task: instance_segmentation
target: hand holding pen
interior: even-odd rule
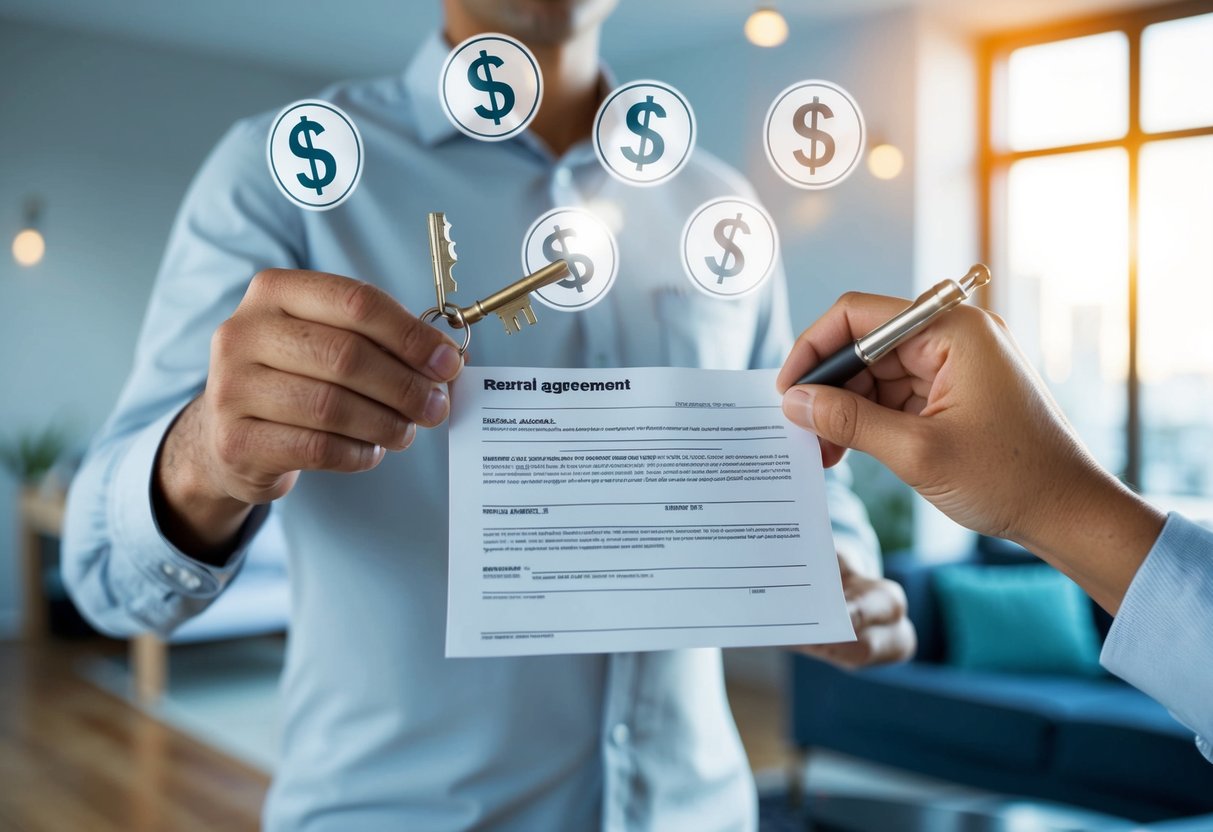
[[[1100,468],[1081,444],[999,317],[965,304],[944,281],[908,308],[904,299],[854,293],[846,295],[797,339],[776,381],[787,418],[820,436],[824,464],[835,465],[848,447],[870,454],[955,521],[981,533],[1014,539],[1072,576],[1099,603],[1113,612],[1161,527],[1164,517]]]

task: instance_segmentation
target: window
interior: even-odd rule
[[[983,52],[983,243],[996,275],[991,304],[1005,317],[1081,436],[1101,463],[1164,504],[1213,515],[1213,82],[1213,0],[1197,0],[1049,30],[997,36]]]

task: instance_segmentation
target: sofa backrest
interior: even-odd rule
[[[901,584],[907,595],[908,614],[917,631],[919,645],[915,660],[933,663],[943,663],[947,655],[946,635],[932,580],[934,570],[940,566],[953,563],[973,563],[992,566],[1004,566],[1040,563],[1032,553],[1015,543],[1002,539],[980,536],[976,545],[966,558],[941,563],[937,562],[924,563],[914,550],[905,550],[891,554],[885,558],[885,576]],[[1091,613],[1101,640],[1107,637],[1113,618],[1095,604],[1091,603]]]

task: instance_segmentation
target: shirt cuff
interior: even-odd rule
[[[1213,642],[1200,622],[1209,620],[1213,585],[1213,532],[1172,512],[1155,543],[1130,584],[1102,649],[1100,661],[1107,670],[1148,694],[1169,709],[1177,719],[1198,734],[1197,747],[1213,762],[1209,738],[1213,736],[1213,716],[1208,707],[1208,692],[1213,683]]]
[[[227,563],[220,567],[200,562],[183,553],[164,536],[156,519],[151,490],[156,461],[163,439],[180,412],[175,410],[140,431],[118,460],[110,482],[108,499],[110,527],[113,531],[113,556],[111,560],[111,578],[118,578],[117,584],[138,582],[140,577],[157,585],[169,595],[208,600],[220,594],[240,570],[249,543],[263,524],[268,513],[268,506],[256,506],[241,529],[235,550]],[[148,603],[161,605],[171,599],[161,595],[155,598],[148,598]],[[137,593],[126,597],[146,597]]]

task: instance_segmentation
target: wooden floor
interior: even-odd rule
[[[268,778],[259,772],[172,729],[76,676],[72,669],[82,650],[97,651],[97,641],[81,646],[51,640],[36,646],[0,642],[0,832],[240,832],[257,829]],[[763,689],[731,686],[728,694],[754,770],[783,767],[790,758],[783,737],[779,698]]]
[[[258,829],[260,808],[268,783],[268,777],[169,728],[75,676],[71,669],[77,649],[50,642],[34,650],[17,643],[0,643],[0,832],[239,832]]]

